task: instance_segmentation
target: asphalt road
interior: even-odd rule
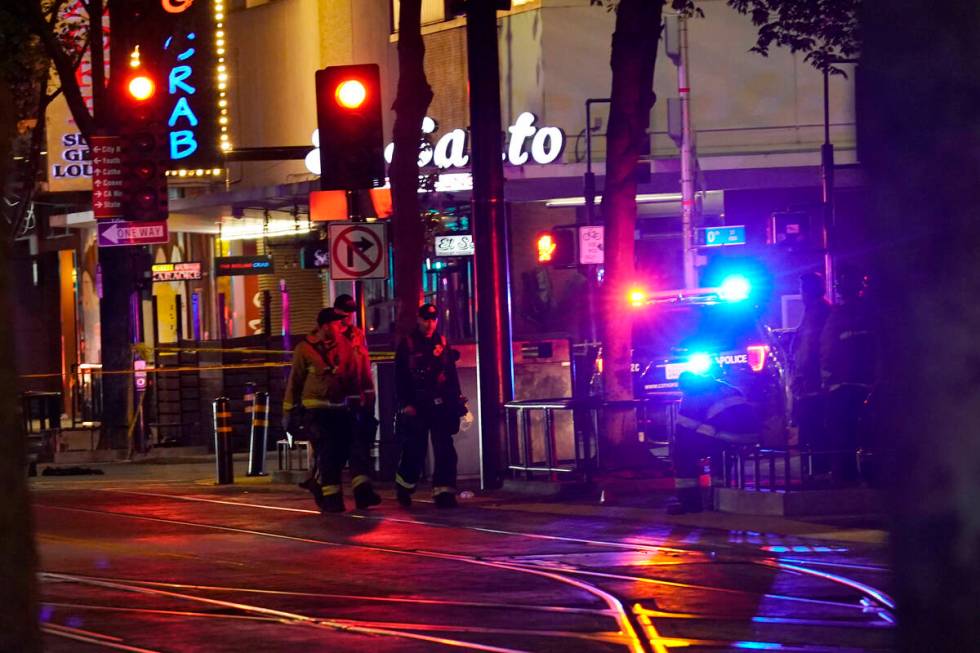
[[[146,478],[138,471],[102,477],[44,478],[33,481],[42,587],[42,617],[47,651],[81,653],[112,650],[168,652],[389,651],[745,651],[885,651],[894,649],[893,606],[887,593],[891,579],[882,545],[850,532],[815,527],[812,533],[790,535],[761,531],[752,521],[712,518],[670,520],[662,510],[529,502],[523,498],[478,497],[449,512],[419,500],[410,512],[397,506],[388,491],[379,508],[327,516],[318,515],[308,496],[295,487],[268,483],[215,487],[209,479]]]

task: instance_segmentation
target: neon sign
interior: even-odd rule
[[[168,148],[172,167],[183,175],[188,169],[191,174],[212,174],[221,159],[221,153],[230,149],[227,91],[228,77],[225,59],[226,46],[224,28],[225,0],[157,0],[154,14],[148,19],[160,21],[164,35],[159,52],[161,73],[166,87],[164,118],[166,122]]]

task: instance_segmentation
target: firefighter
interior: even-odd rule
[[[859,425],[875,379],[877,341],[871,316],[863,296],[866,278],[854,268],[842,267],[838,272],[836,285],[840,302],[833,306],[821,335],[820,364],[823,388],[827,394],[826,403],[828,438],[832,448],[831,475],[835,482],[853,483],[858,480],[856,454],[860,441]]]
[[[350,294],[341,294],[335,299],[334,308],[341,316],[343,335],[351,347],[354,358],[357,382],[348,399],[353,418],[350,463],[352,475],[352,486],[357,508],[367,508],[381,503],[381,498],[373,489],[369,472],[371,468],[371,450],[379,422],[374,417],[376,398],[366,337],[363,330],[354,324],[354,317],[357,313],[357,304]]]
[[[455,352],[449,348],[445,338],[438,333],[438,310],[433,304],[426,304],[419,308],[418,327],[398,345],[395,358],[396,392],[399,408],[398,425],[403,444],[401,458],[396,477],[396,495],[400,506],[410,507],[417,482],[421,473],[430,433],[434,455],[433,497],[438,508],[456,507],[456,491],[457,457],[452,436],[459,432],[460,418],[466,414],[466,399],[461,394],[455,363]]]
[[[800,290],[804,308],[802,320],[792,339],[792,358],[791,387],[793,398],[794,419],[798,427],[800,443],[817,451],[827,451],[830,447],[826,440],[825,417],[825,394],[822,387],[820,369],[820,347],[821,335],[831,309],[830,305],[825,296],[826,292],[824,276],[816,272],[809,272],[800,277]],[[824,473],[828,471],[825,456],[814,459],[814,473]]]
[[[362,382],[357,369],[357,362],[351,346],[343,335],[342,315],[331,307],[320,311],[317,317],[317,330],[298,344],[294,352],[283,404],[283,419],[285,428],[291,432],[301,420],[305,420],[311,433],[321,484],[320,493],[313,492],[321,511],[328,513],[344,512],[345,508],[342,491],[341,473],[350,456],[353,422],[349,399],[352,393],[360,391]],[[355,475],[365,470],[351,469]]]
[[[718,462],[722,449],[727,445],[746,445],[758,443],[760,436],[760,424],[754,410],[739,390],[709,376],[685,372],[680,375],[679,385],[683,395],[676,424],[673,458],[675,473],[676,503],[668,506],[668,514],[700,513],[703,509],[699,478],[702,472],[701,459],[709,457]]]

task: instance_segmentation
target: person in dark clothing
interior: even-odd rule
[[[376,399],[366,336],[363,329],[354,324],[354,318],[357,313],[357,303],[350,294],[341,294],[335,299],[334,309],[342,318],[342,333],[348,342],[355,358],[361,392],[349,398],[353,429],[350,450],[351,468],[365,472],[353,476],[352,483],[357,508],[365,508],[380,504],[381,500],[370,484],[371,479],[367,472],[372,467],[371,451],[379,423],[375,416]]]
[[[449,348],[445,338],[438,333],[438,310],[433,304],[425,304],[420,308],[417,328],[398,345],[395,358],[396,394],[399,407],[398,429],[403,441],[401,458],[396,477],[396,494],[399,504],[409,508],[421,472],[430,434],[434,453],[433,497],[437,506],[447,508],[456,506],[456,489],[457,457],[452,436],[459,432],[460,419],[467,411],[465,406],[466,400],[462,395],[455,365],[454,351]]]
[[[820,369],[820,349],[821,335],[831,310],[830,304],[827,299],[824,276],[816,272],[809,272],[800,277],[800,290],[804,307],[804,314],[792,340],[791,390],[793,395],[793,417],[799,429],[800,444],[817,451],[830,449],[825,427],[825,394],[822,387]],[[829,462],[825,456],[816,456],[814,460],[814,473],[824,473],[829,471]]]
[[[686,371],[680,375],[679,384],[683,397],[678,413],[672,457],[675,473],[676,503],[668,506],[668,514],[683,514],[703,511],[703,506],[699,478],[702,472],[701,459],[711,457],[716,466],[720,461],[722,449],[727,445],[759,443],[761,426],[755,411],[738,389],[714,378]]]
[[[875,379],[877,342],[873,321],[863,297],[865,277],[856,270],[844,268],[837,273],[837,287],[841,302],[832,308],[821,335],[820,362],[822,387],[826,393],[827,432],[832,449],[837,452],[832,458],[832,473],[834,480],[852,483],[858,480],[856,454],[857,447],[861,445],[860,422]]]

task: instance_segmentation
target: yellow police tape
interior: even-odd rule
[[[264,363],[242,363],[207,366],[148,367],[140,371],[141,373],[154,374],[162,374],[182,372],[233,370],[264,368],[281,368],[290,366],[292,362],[268,362]],[[84,376],[134,375],[136,370],[107,370],[88,368],[77,373]],[[394,360],[394,352],[375,352],[370,354],[370,361],[375,362],[384,362]],[[18,375],[18,378],[25,379],[58,378],[63,375],[56,372],[52,373],[30,374]]]

